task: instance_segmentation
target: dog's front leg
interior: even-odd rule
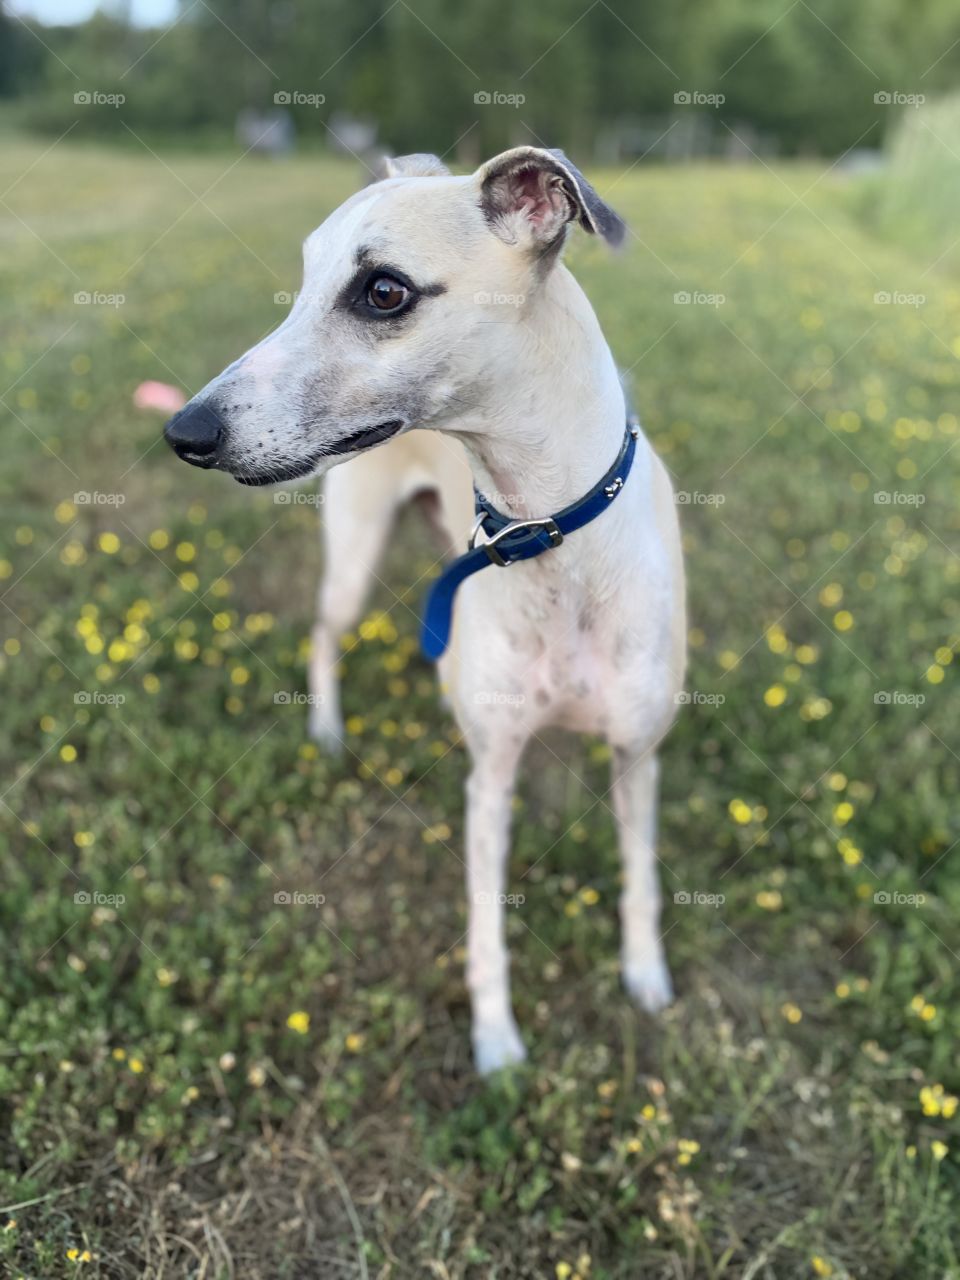
[[[504,897],[509,848],[510,812],[518,752],[488,749],[476,754],[466,790],[466,830],[468,917],[467,976],[473,1014],[472,1037],[477,1070],[484,1074],[522,1060],[526,1053],[511,1010],[508,955],[504,927]]]
[[[623,867],[623,886],[621,898],[622,970],[624,984],[629,994],[645,1010],[654,1013],[672,1002],[673,992],[660,935],[661,894],[655,849],[658,766],[653,750],[639,753],[616,748],[613,759],[613,795]]]

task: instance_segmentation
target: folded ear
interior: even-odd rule
[[[437,156],[426,153],[418,153],[400,157],[382,156],[377,165],[379,179],[403,177],[438,176],[448,176],[450,171]]]
[[[535,147],[519,147],[503,153],[484,164],[475,175],[481,189],[481,205],[492,229],[505,241],[542,249],[552,246],[562,235],[568,222],[576,219],[586,231],[600,235],[611,245],[620,245],[626,232],[625,224],[602,199],[562,151]]]

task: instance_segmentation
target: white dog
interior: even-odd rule
[[[342,734],[334,672],[340,634],[354,624],[397,508],[415,493],[433,494],[452,546],[464,553],[473,507],[469,473],[486,501],[471,557],[455,560],[434,591],[424,630],[427,651],[443,650],[452,594],[462,573],[470,572],[456,596],[455,626],[440,669],[472,761],[467,789],[468,971],[476,1065],[483,1073],[520,1060],[525,1052],[511,1009],[503,912],[511,803],[517,765],[528,740],[547,725],[603,735],[613,751],[612,790],[623,863],[622,962],[625,987],[644,1008],[655,1012],[673,998],[659,933],[660,894],[655,864],[656,748],[672,719],[683,680],[685,637],[683,568],[676,510],[667,473],[636,426],[628,428],[623,390],[610,352],[584,293],[559,259],[570,222],[617,243],[624,226],[562,153],[522,146],[494,158],[469,177],[452,177],[435,157],[413,156],[389,162],[388,177],[347,199],[305,242],[304,288],[284,323],[201,391],[166,427],[167,439],[186,462],[224,470],[248,485],[327,473],[338,461],[355,460],[327,478],[326,565],[311,665],[315,736],[335,744]]]

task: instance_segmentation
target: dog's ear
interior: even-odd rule
[[[493,230],[508,243],[526,243],[541,249],[549,248],[561,237],[568,223],[576,219],[586,231],[599,235],[614,247],[621,243],[627,230],[623,221],[602,199],[562,151],[525,146],[507,151],[484,164],[475,175],[480,187],[482,208]]]
[[[381,156],[376,165],[378,179],[406,177],[449,176],[450,171],[437,156],[426,153],[418,153],[400,157]]]

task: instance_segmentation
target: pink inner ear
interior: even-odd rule
[[[557,176],[535,166],[523,166],[510,175],[509,183],[511,204],[519,212],[535,227],[540,228],[560,220],[565,220],[568,214],[567,202]]]

